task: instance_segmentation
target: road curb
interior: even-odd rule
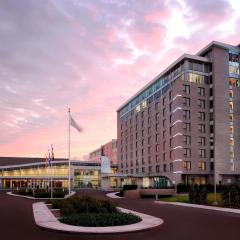
[[[133,232],[142,231],[154,228],[159,226],[163,224],[163,220],[159,218],[148,215],[130,210],[122,208],[117,208],[121,211],[127,213],[131,213],[136,215],[140,217],[142,221],[138,223],[127,225],[118,226],[102,227],[85,227],[69,225],[61,223],[52,213],[45,204],[44,202],[33,203],[33,212],[34,218],[36,225],[40,227],[45,229],[58,231],[74,233],[97,234],[107,234],[126,233]]]

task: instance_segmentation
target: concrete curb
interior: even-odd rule
[[[43,200],[58,199],[65,199],[70,197],[74,195],[76,192],[72,191],[74,192],[72,192],[64,197],[65,198],[36,198],[34,197],[21,195],[12,193],[13,192],[7,192],[8,195],[18,197],[29,199],[35,200],[35,199],[39,200]]]
[[[154,202],[162,205],[171,205],[187,207],[197,208],[201,209],[217,211],[232,213],[240,214],[240,209],[225,208],[212,206],[208,206],[196,204],[185,203],[175,202],[168,202],[160,201],[156,201]]]
[[[44,203],[45,202],[38,202],[33,204],[33,213],[36,225],[42,228],[50,230],[54,230],[58,231],[75,233],[98,234],[108,234],[123,233],[141,231],[157,227],[163,224],[163,220],[155,217],[137,212],[130,210],[122,208],[117,208],[121,211],[127,213],[131,213],[139,216],[142,220],[141,222],[129,225],[118,226],[102,227],[85,227],[69,225],[61,223],[52,213]]]
[[[107,197],[115,199],[119,199],[120,197],[120,199],[123,198],[125,197],[122,197],[115,195],[120,192],[112,192],[114,193],[110,193],[106,194]]]

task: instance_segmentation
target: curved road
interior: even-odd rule
[[[0,192],[0,239],[13,240],[19,239],[30,240],[69,240],[73,239],[90,240],[96,239],[107,240],[114,239],[118,240],[131,239],[144,240],[142,239],[175,240],[224,240],[239,239],[240,235],[239,229],[240,225],[240,214],[226,213],[207,210],[168,205],[160,205],[156,204],[150,199],[131,200],[129,199],[116,199],[120,206],[162,218],[164,220],[164,224],[157,228],[147,231],[127,234],[105,235],[93,235],[71,234],[42,230],[35,225],[32,212],[32,204],[35,200],[24,199],[6,195],[4,192]],[[87,194],[99,197],[105,196],[105,192],[94,190],[82,190],[79,194]]]

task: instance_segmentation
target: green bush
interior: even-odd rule
[[[65,215],[70,215],[76,213],[112,213],[117,212],[116,204],[113,202],[109,200],[104,200],[100,199],[98,200],[94,198],[88,196],[85,196],[81,197],[74,197],[66,199],[60,200],[50,200],[49,203],[53,204],[53,208],[56,208],[61,209],[61,213]]]
[[[205,186],[203,185],[193,185],[190,187],[189,194],[189,199],[191,203],[200,204],[205,204],[207,199],[207,190]]]
[[[60,219],[60,222],[67,224],[78,226],[94,227],[115,226],[125,225],[129,224],[133,224],[142,221],[140,220],[142,219],[137,216],[130,213],[125,213],[118,212],[114,213],[87,213],[75,214],[64,216]]]
[[[226,186],[222,187],[222,192],[221,192],[223,203],[223,204],[225,207],[236,208],[240,208],[240,186],[236,185],[228,185],[230,186]]]
[[[128,190],[136,190],[137,189],[137,185],[132,185],[128,184],[130,185],[123,185],[122,191],[123,189],[123,191]]]

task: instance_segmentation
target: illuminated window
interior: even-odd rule
[[[206,171],[206,162],[204,161],[199,161],[198,166],[199,170],[202,171]]]
[[[188,171],[191,170],[191,161],[185,161],[184,160],[183,165],[184,170]]]

